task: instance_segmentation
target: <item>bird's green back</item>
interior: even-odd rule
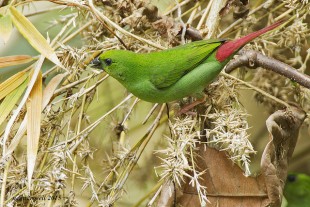
[[[204,87],[212,81],[224,67],[228,60],[224,62],[220,62],[216,60],[215,55],[216,50],[225,40],[201,40],[158,52],[146,53],[134,53],[130,51],[118,50],[111,50],[103,53],[99,56],[103,69],[126,87],[131,92],[136,96],[147,101],[161,103],[180,99],[186,96],[201,93]],[[104,63],[109,59],[110,64]]]
[[[180,78],[195,68],[209,57],[212,52],[224,42],[220,40],[201,40],[203,41],[192,42],[192,43],[180,46],[159,52],[153,53],[144,54],[144,58],[152,60],[154,68],[151,74],[150,79],[156,88],[161,89],[168,87],[172,85],[177,82]]]

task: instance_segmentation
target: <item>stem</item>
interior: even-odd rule
[[[222,75],[226,77],[237,81],[238,82],[239,82],[244,85],[245,85],[254,90],[271,99],[278,103],[282,104],[283,105],[288,108],[290,107],[290,105],[284,101],[277,98],[266,92],[262,90],[257,87],[256,87],[251,84],[241,80],[233,76],[223,72],[221,72],[221,76]]]
[[[239,52],[241,56],[233,60],[226,66],[225,71],[227,73],[229,73],[241,66],[246,66],[250,68],[254,68],[261,67],[263,68],[274,72],[288,78],[309,89],[310,89],[310,78],[308,75],[301,73],[292,67],[282,62],[272,58],[265,56],[262,54],[256,51],[252,50],[243,50]]]

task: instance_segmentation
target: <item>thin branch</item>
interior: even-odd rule
[[[95,7],[92,0],[88,0],[90,10],[102,24],[106,25],[105,22],[106,22],[116,29],[120,32],[124,34],[132,37],[138,40],[156,48],[161,49],[165,49],[165,48],[151,41],[138,36],[131,33],[127,31],[122,28],[117,24],[104,15],[98,10]],[[120,38],[119,41],[125,46],[126,48],[126,46]],[[108,26],[107,28],[109,28]]]
[[[239,52],[240,56],[239,57],[229,62],[225,69],[225,72],[228,73],[232,72],[232,71],[241,66],[246,66],[250,68],[254,69],[258,67],[261,67],[265,69],[270,70],[276,73],[288,78],[309,89],[310,89],[310,78],[308,75],[301,73],[297,70],[290,66],[282,62],[272,58],[265,56],[259,52],[252,50],[242,50]]]
[[[225,76],[226,77],[234,80],[254,90],[269,98],[274,101],[281,104],[286,107],[289,108],[290,106],[289,104],[282,100],[270,94],[259,88],[254,86],[247,82],[241,80],[229,74],[222,72],[221,71],[221,75]]]

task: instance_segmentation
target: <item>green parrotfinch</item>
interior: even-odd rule
[[[217,39],[204,40],[193,42],[162,51],[142,54],[124,50],[112,50],[104,52],[91,62],[95,67],[103,69],[109,74],[116,79],[134,95],[143,100],[156,103],[163,103],[181,99],[184,97],[192,95],[198,98],[203,96],[203,90],[211,81],[215,79],[231,58],[246,44],[255,38],[279,26],[283,22],[281,21],[233,41],[228,41]]]
[[[309,207],[310,205],[310,176],[309,176],[305,174],[300,174],[292,173],[288,175],[286,183],[284,189],[284,195],[288,203],[287,207]]]

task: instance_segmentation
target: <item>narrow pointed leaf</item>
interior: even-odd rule
[[[0,57],[0,68],[22,64],[30,62],[33,60],[34,60],[31,56],[25,55],[18,55],[14,56],[10,56]]]
[[[14,90],[27,79],[27,73],[24,71],[22,71],[12,76],[6,80],[4,82],[0,83],[0,100],[4,98],[6,96],[11,92]]]
[[[8,94],[2,102],[0,106],[0,126],[9,114],[14,107],[17,102],[20,98],[25,90],[27,86],[28,80],[27,82],[27,78],[24,82],[9,94]]]
[[[12,21],[10,15],[7,14],[3,15],[0,10],[0,39],[2,39],[4,43],[7,43],[8,39],[10,38],[13,27],[12,26]]]
[[[42,103],[43,109],[46,107],[53,95],[56,89],[61,82],[62,80],[65,76],[64,74],[58,74],[51,80],[45,88],[43,92],[43,99]]]
[[[27,18],[14,7],[10,7],[11,16],[13,23],[18,30],[27,40],[35,49],[58,66],[63,67],[60,62],[54,51],[47,41],[41,34]]]
[[[54,92],[65,76],[64,74],[58,74],[60,75],[56,75],[48,84],[44,90],[43,95],[42,106],[42,110],[46,107],[52,97],[52,96]],[[27,121],[26,116],[25,118],[22,122],[17,132],[12,140],[10,145],[9,146],[5,155],[5,157],[12,153],[16,148],[21,139],[22,138],[26,131]]]
[[[5,129],[2,137],[4,145],[3,143],[2,155],[8,154],[6,152],[6,144],[10,134],[12,132],[12,128],[15,122],[23,107],[25,106],[31,92],[39,74],[41,71],[42,65],[45,59],[45,58],[42,54],[36,63],[35,67],[32,70],[32,74],[30,79],[29,80],[28,86],[22,98],[17,107],[13,112],[12,115],[9,120],[5,127]]]
[[[34,171],[36,158],[37,157],[39,141],[40,133],[41,112],[42,110],[42,75],[41,70],[38,75],[37,79],[31,91],[26,104],[27,110],[27,163],[28,179],[29,189],[31,185],[31,179]]]

